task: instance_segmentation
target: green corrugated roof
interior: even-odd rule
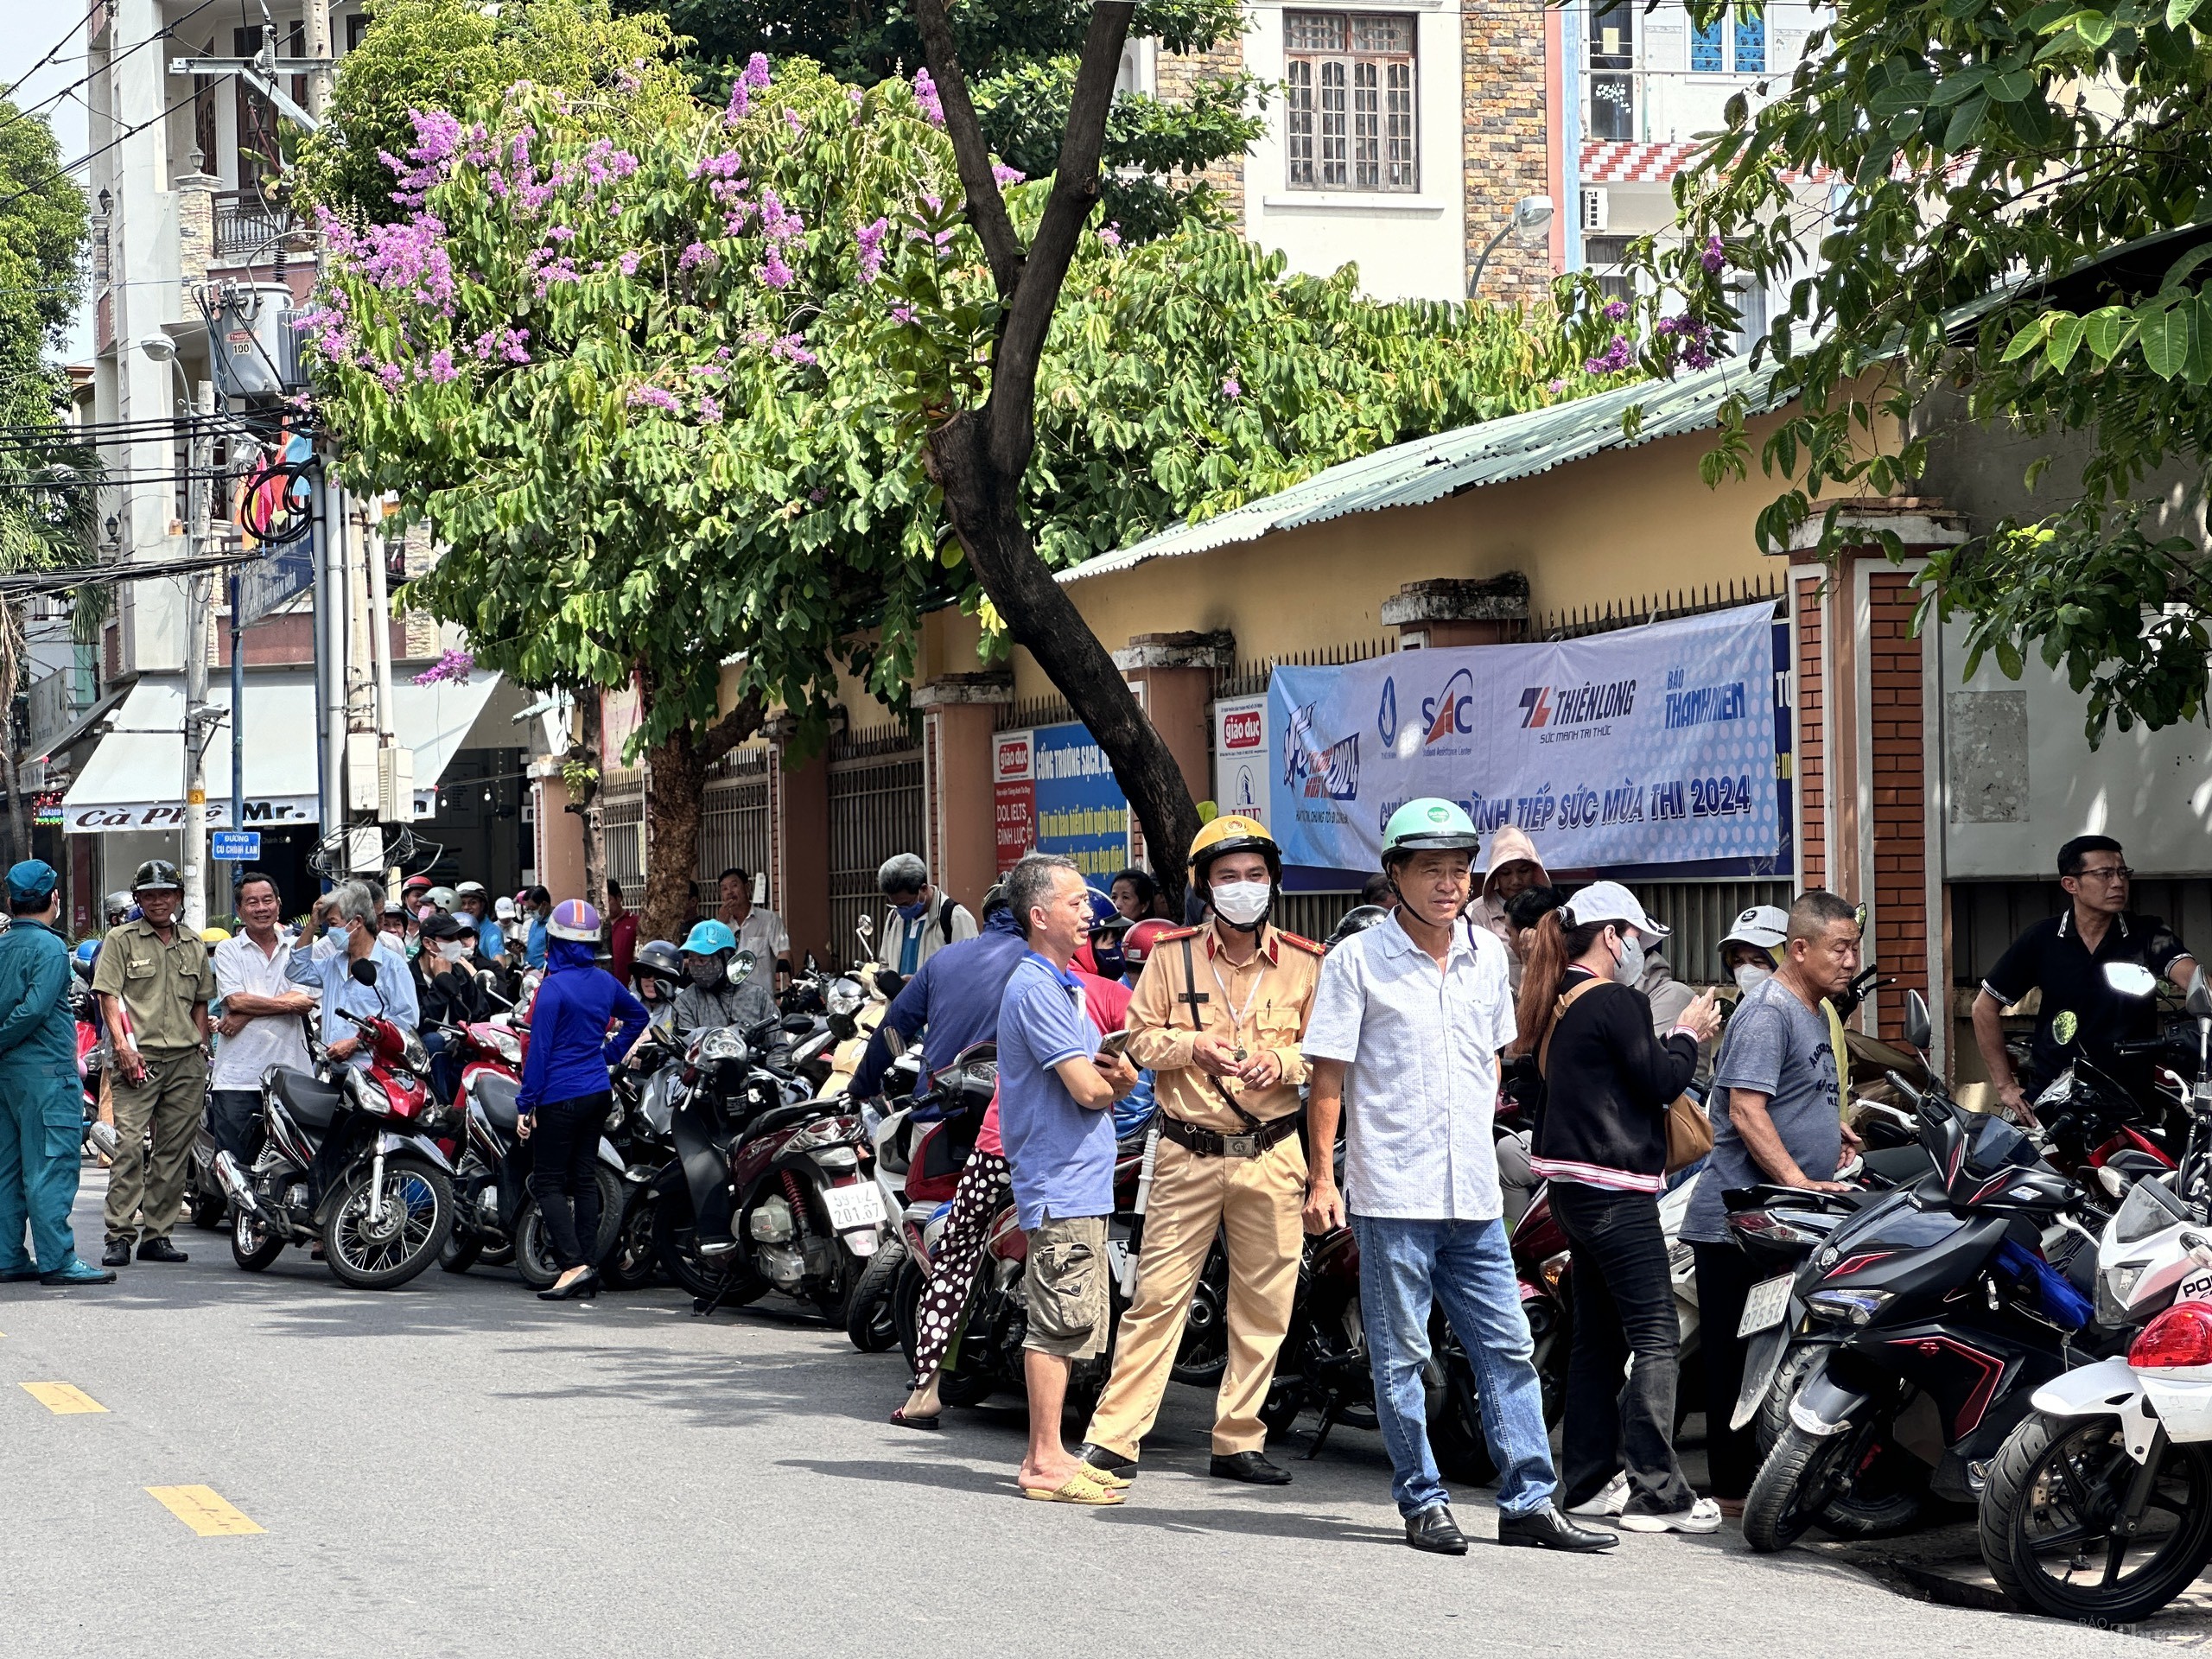
[[[1646,381],[1394,446],[1330,467],[1294,486],[1194,524],[1179,525],[1059,573],[1063,583],[1124,570],[1150,560],[1195,554],[1355,513],[1427,504],[1460,492],[1528,477],[1596,454],[1715,426],[1724,401],[1739,394],[1751,414],[1773,407],[1771,369],[1731,358],[1709,369],[1665,381]],[[1643,422],[1634,439],[1624,435],[1622,416],[1631,406],[1642,406]]]

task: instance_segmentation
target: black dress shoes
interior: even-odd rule
[[[1405,1520],[1406,1539],[1411,1547],[1426,1552],[1465,1556],[1469,1542],[1457,1525],[1449,1507],[1437,1503],[1420,1510]]]
[[[1134,1479],[1138,1469],[1138,1459],[1122,1455],[1094,1443],[1086,1442],[1080,1448],[1077,1455],[1080,1461],[1094,1468],[1110,1473],[1122,1474]]]
[[[1539,1509],[1517,1516],[1499,1516],[1497,1542],[1503,1546],[1529,1547],[1575,1553],[1596,1553],[1616,1548],[1618,1540],[1614,1532],[1580,1528],[1548,1503]]]
[[[1215,1454],[1211,1457],[1210,1471],[1212,1476],[1257,1485],[1279,1486],[1292,1484],[1291,1474],[1268,1460],[1257,1450],[1230,1454]]]
[[[137,1247],[137,1261],[162,1263],[181,1264],[188,1262],[188,1254],[178,1249],[166,1237],[143,1240]]]
[[[130,1263],[132,1246],[130,1239],[111,1239],[106,1243],[102,1258],[102,1265],[106,1268],[118,1268]]]

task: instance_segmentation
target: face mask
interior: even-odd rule
[[[1273,893],[1270,882],[1263,881],[1225,881],[1212,887],[1211,894],[1211,906],[1217,914],[1233,925],[1247,928],[1256,924],[1267,911]]]
[[[712,988],[720,983],[723,977],[723,964],[717,957],[694,957],[686,965],[687,975],[693,984],[702,988]]]
[[[350,942],[350,929],[346,925],[334,923],[327,926],[324,936],[326,940],[332,944],[343,947]]]
[[[898,914],[906,921],[910,924],[920,921],[926,911],[927,904],[926,899],[918,898],[910,905],[900,905],[893,907]]]
[[[1633,986],[1640,980],[1645,967],[1645,950],[1637,935],[1630,933],[1621,937],[1621,954],[1616,961],[1615,976],[1616,982]]]
[[[440,941],[436,947],[440,958],[449,963],[459,963],[467,959],[467,947],[463,941]]]
[[[1735,969],[1732,976],[1740,991],[1747,994],[1773,976],[1773,970],[1763,966],[1752,963],[1744,963]]]

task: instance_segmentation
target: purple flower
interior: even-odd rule
[[[861,227],[856,234],[859,264],[858,278],[865,285],[878,280],[885,255],[882,243],[887,232],[887,219],[880,216],[870,224]]]
[[[457,378],[459,372],[454,363],[450,348],[441,348],[431,354],[427,371],[428,378],[435,384],[448,384]]]
[[[622,254],[618,262],[620,271],[626,276],[634,276],[640,264],[641,255],[635,250]]]
[[[711,394],[702,394],[699,400],[699,420],[702,425],[720,424],[723,418],[723,413],[721,404]]]
[[[1117,223],[1110,223],[1098,232],[1099,239],[1109,248],[1118,248],[1122,244],[1122,238],[1119,232]]]
[[[735,127],[749,114],[750,93],[746,81],[741,77],[733,85],[723,118],[725,127]]]
[[[915,321],[915,313],[912,308],[904,304],[899,304],[890,307],[888,315],[895,321],[903,324],[910,324]]]
[[[944,125],[944,115],[939,93],[932,78],[926,67],[917,71],[913,79],[913,90],[919,110],[925,119],[936,125]]]
[[[680,407],[675,397],[664,389],[655,385],[642,385],[632,387],[626,401],[632,407],[644,406],[656,408],[672,414],[681,413]]]
[[[821,505],[826,499],[826,492],[817,486],[808,492],[807,499],[810,504]]]
[[[1568,382],[1564,378],[1555,378],[1548,383],[1548,391],[1554,395],[1559,395],[1567,389]]]
[[[771,289],[779,291],[790,286],[795,279],[795,275],[783,259],[780,249],[772,245],[758,273],[763,283]]]
[[[1241,398],[1242,391],[1241,383],[1234,375],[1224,378],[1221,384],[1222,393],[1227,398],[1233,401]]]
[[[400,390],[405,378],[404,371],[396,363],[385,363],[377,369],[376,376],[388,392],[396,393]]]
[[[1701,256],[1703,269],[1709,274],[1718,274],[1726,264],[1725,245],[1721,237],[1716,233],[1710,236]]]
[[[709,265],[716,262],[717,257],[714,250],[704,243],[695,241],[687,245],[679,258],[677,268],[678,273],[700,265]]]
[[[1027,176],[1023,172],[1010,166],[1001,161],[995,159],[993,162],[993,174],[995,181],[1002,188],[1024,181]]]
[[[471,652],[464,648],[445,651],[435,664],[412,677],[412,683],[420,686],[434,684],[444,681],[464,683],[474,671],[474,659]]]
[[[1607,302],[1603,308],[1603,316],[1609,321],[1618,321],[1627,315],[1630,308],[1625,301],[1616,299]]]
[[[750,57],[741,76],[741,83],[756,91],[765,91],[772,83],[772,67],[770,59],[763,53],[754,52]]]
[[[1592,375],[1599,376],[1618,372],[1628,367],[1633,359],[1632,347],[1625,336],[1615,334],[1605,353],[1586,359],[1586,371]]]

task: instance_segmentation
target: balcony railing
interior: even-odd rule
[[[288,208],[268,202],[258,192],[238,191],[214,194],[213,257],[219,262],[245,262],[254,258],[272,257],[280,240],[294,228],[295,219]]]

